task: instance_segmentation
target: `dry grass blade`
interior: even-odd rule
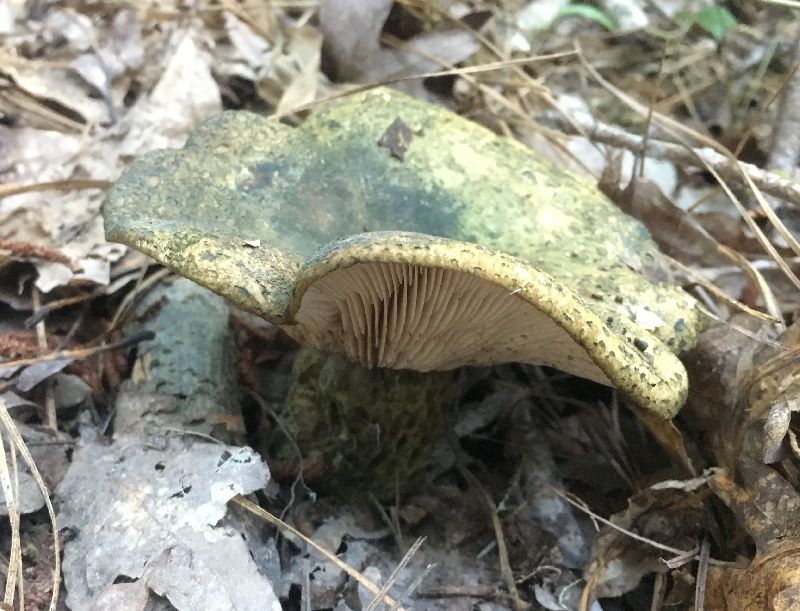
[[[620,90],[605,79],[588,61],[578,47],[577,52],[582,64],[595,80],[621,101],[643,117],[651,116],[664,129],[680,140],[682,135],[687,136],[711,148],[725,156],[738,167],[740,173],[747,184],[752,187],[754,184],[740,163],[727,148],[717,142],[669,117],[657,112],[651,113],[650,109]],[[800,290],[800,280],[783,259],[741,202],[720,175],[718,171],[701,156],[697,158],[701,164],[716,180],[764,249],[773,259],[784,274],[796,287]],[[689,150],[694,151],[690,144],[685,144]]]
[[[322,547],[293,527],[242,496],[238,495],[232,498],[230,502],[234,503],[283,531],[289,533],[298,538],[321,554],[340,569],[374,595],[378,595],[382,590],[360,573],[339,559],[336,555]],[[383,602],[390,606],[394,606],[402,610],[388,594],[383,594]]]
[[[703,163],[707,170],[712,174],[726,194],[757,239],[761,245],[774,261],[787,278],[800,290],[800,280],[777,251],[768,238],[763,232],[741,202],[735,195],[719,174],[710,165]]]
[[[695,611],[703,611],[705,600],[705,591],[708,573],[710,554],[710,544],[704,540],[701,545],[696,585],[695,598]]]
[[[766,308],[780,329],[784,329],[785,325],[783,321],[782,310],[771,288],[761,272],[743,255],[737,251],[724,245],[720,245],[720,252],[736,264],[739,268],[745,272],[753,283],[757,286],[764,299]]]
[[[258,404],[261,410],[272,418],[291,446],[297,458],[298,469],[297,474],[290,487],[290,497],[280,516],[280,520],[287,514],[294,504],[296,500],[296,485],[299,483],[309,496],[314,494],[310,487],[306,483],[304,477],[304,468],[305,461],[302,451],[297,442],[283,420],[264,398],[252,389],[247,388],[246,391]]]
[[[30,192],[51,190],[66,191],[90,189],[98,189],[107,190],[112,186],[112,182],[103,180],[81,179],[71,179],[65,180],[27,184],[12,183],[8,184],[0,185],[0,198]]]
[[[677,260],[670,258],[670,263],[677,268],[689,278],[689,280],[702,286],[715,296],[731,306],[739,310],[763,321],[775,324],[782,324],[779,309],[777,315],[772,313],[773,309],[769,305],[776,305],[771,291],[769,291],[770,299],[767,306],[771,313],[767,314],[754,309],[739,301],[692,269]],[[756,277],[763,281],[763,276],[750,266],[740,265],[740,268],[749,270],[746,273],[755,279]]]
[[[800,243],[788,229],[777,215],[771,205],[763,195],[760,190],[745,172],[743,176],[759,204],[767,217],[795,254],[800,255]]]
[[[15,83],[10,88],[3,90],[0,100],[0,110],[18,110],[23,113],[28,114],[33,118],[43,121],[51,129],[68,132],[81,133],[85,131],[86,125],[82,122],[71,119],[59,112],[52,109],[43,102],[37,99],[30,94],[17,88]]]
[[[622,533],[631,538],[655,548],[672,553],[677,556],[685,557],[689,557],[689,551],[662,544],[658,542],[640,535],[620,526],[592,511],[584,504],[575,500],[568,494],[560,490],[551,487],[556,494],[572,505],[592,518]],[[723,566],[739,566],[735,563],[711,559],[708,561],[712,564]],[[695,553],[690,556],[695,560],[699,559],[699,555]]]
[[[5,441],[0,433],[0,483],[8,512],[11,531],[11,550],[9,556],[8,572],[6,580],[3,602],[13,609],[15,593],[18,588],[21,594],[23,588],[22,577],[22,566],[20,536],[20,511],[18,494],[19,490],[18,481],[18,474],[15,468],[15,475],[16,486],[12,484],[10,471],[6,455]]]
[[[49,611],[55,611],[58,599],[59,588],[61,577],[61,551],[56,517],[47,487],[28,449],[7,409],[5,402],[0,397],[0,424],[9,436],[13,451],[18,451],[22,456],[43,497],[50,518],[53,536],[53,549],[54,557],[52,590]]]
[[[581,125],[573,120],[572,116],[564,111],[554,100],[548,87],[536,79],[524,69],[522,65],[510,60],[504,52],[486,36],[480,32],[471,28],[444,9],[424,0],[402,0],[401,4],[416,8],[423,11],[433,11],[439,19],[445,21],[452,27],[468,31],[483,47],[500,60],[499,64],[505,64],[512,69],[515,76],[520,79],[520,83],[512,88],[518,91],[534,92],[550,105],[574,131],[582,136],[586,136]],[[499,103],[518,117],[530,128],[541,133],[546,131],[541,125],[531,120],[529,114],[514,104],[501,93],[497,91],[492,87],[466,77],[474,68],[469,68],[460,75],[474,86],[480,89],[483,94]],[[548,139],[557,140],[557,134],[548,134]],[[480,68],[491,64],[483,64]]]
[[[134,271],[121,276],[109,284],[104,286],[100,286],[88,292],[84,292],[71,297],[67,297],[48,302],[39,308],[34,310],[31,316],[25,320],[26,329],[32,327],[40,320],[50,315],[51,313],[70,306],[91,301],[101,296],[113,294],[126,285],[135,281],[140,276],[140,272]]]
[[[312,109],[320,105],[345,97],[370,90],[379,87],[413,80],[447,76],[462,76],[493,71],[515,65],[523,65],[534,62],[549,61],[575,56],[575,50],[557,53],[498,61],[477,66],[449,69],[400,77],[354,87],[313,101],[288,110],[279,115],[272,115],[277,119],[281,119],[297,113]],[[517,108],[516,112],[520,112]]]
[[[653,592],[651,598],[650,611],[660,611],[663,607],[664,599],[666,595],[667,587],[667,580],[665,575],[661,573],[656,573],[654,580]]]
[[[508,551],[502,526],[495,504],[490,494],[474,474],[469,471],[463,463],[459,449],[458,441],[451,430],[450,439],[450,444],[457,456],[456,467],[460,474],[479,495],[484,503],[489,514],[497,546],[501,575],[511,598],[512,607],[517,611],[528,608],[527,604],[520,598],[509,559]]]
[[[593,594],[595,590],[597,579],[596,575],[592,574],[587,581],[582,591],[579,608],[580,611],[589,611],[592,603],[594,599]]]
[[[148,277],[144,278],[147,268],[143,267],[141,271],[140,279],[132,290],[128,292],[120,303],[112,318],[109,330],[117,328],[129,313],[136,299],[148,290],[162,279],[171,274],[171,271],[167,269],[162,269],[154,273]]]
[[[425,537],[419,537],[409,549],[390,575],[381,589],[374,597],[363,611],[374,611],[377,607],[382,602],[384,597],[395,583],[400,572],[408,563],[425,541]]]
[[[414,593],[424,580],[436,566],[436,564],[428,564],[423,571],[419,573],[408,587],[401,598],[401,601],[406,599]],[[390,608],[390,611],[394,611],[399,607],[395,606]]]

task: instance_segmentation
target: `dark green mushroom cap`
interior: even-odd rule
[[[692,298],[676,287],[649,278],[664,276],[658,252],[644,227],[617,209],[589,182],[546,161],[521,144],[494,134],[453,114],[386,89],[376,89],[316,113],[298,129],[245,112],[225,113],[199,127],[183,150],[154,152],[135,161],[112,188],[105,206],[107,239],[129,244],[246,309],[284,327],[292,336],[320,350],[341,352],[366,366],[434,370],[511,361],[548,365],[616,387],[641,406],[669,418],[682,406],[687,387],[685,370],[673,353],[689,348],[702,322]]]

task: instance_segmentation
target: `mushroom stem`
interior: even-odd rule
[[[443,409],[449,397],[456,373],[452,371],[426,373],[408,370],[368,369],[351,362],[341,354],[327,354],[308,348],[301,348],[293,365],[291,386],[280,413],[283,427],[293,439],[278,431],[268,440],[265,455],[269,462],[288,467],[277,471],[293,472],[302,464],[304,477],[312,488],[345,497],[355,494],[371,493],[381,500],[390,500],[420,476],[427,462],[433,444],[441,431]],[[297,455],[297,447],[302,454],[302,463]]]

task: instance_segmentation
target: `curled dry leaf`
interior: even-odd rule
[[[717,472],[710,482],[713,490],[734,512],[756,543],[756,554],[748,568],[712,567],[709,572],[706,593],[706,609],[736,611],[750,611],[756,609],[793,610],[800,597],[800,494],[773,469],[753,464],[750,469],[760,471],[760,478],[745,489],[739,486],[723,471]]]
[[[673,488],[654,488],[650,487],[630,497],[628,509],[611,517],[613,523],[644,538],[677,550],[690,550],[695,547],[705,522],[703,501],[700,495]],[[592,550],[592,558],[586,570],[587,582],[594,584],[593,595],[597,597],[618,596],[635,588],[644,575],[655,572],[666,572],[668,568],[663,559],[669,552],[643,541],[634,539],[625,533],[605,525],[595,540]]]
[[[800,499],[793,475],[796,471],[796,459],[786,450],[792,447],[790,427],[797,387],[795,354],[800,326],[794,324],[779,338],[782,344],[758,338],[759,326],[765,339],[771,327],[744,315],[735,318],[731,326],[720,326],[703,333],[686,362],[695,390],[690,396],[685,414],[691,424],[703,433],[713,460],[729,469],[717,472],[709,482],[713,491],[732,510],[739,524],[756,544],[756,554],[747,568],[712,567],[708,576],[705,608],[738,611],[753,609],[789,609],[798,596],[797,585],[800,581]],[[777,468],[767,465],[765,461],[778,462]],[[738,479],[734,480],[729,473],[737,473]]]

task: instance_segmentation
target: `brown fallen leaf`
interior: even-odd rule
[[[652,487],[631,496],[628,509],[612,516],[610,521],[620,528],[630,531],[656,543],[649,544],[611,527],[603,527],[597,537],[592,549],[592,559],[585,572],[587,581],[594,597],[609,597],[620,596],[636,587],[644,575],[651,573],[667,573],[670,569],[664,560],[695,548],[705,525],[705,511],[701,494],[679,488],[658,488]]]
[[[692,390],[685,414],[697,427],[713,460],[727,468],[715,473],[708,483],[715,493],[732,512],[738,525],[755,543],[755,554],[748,567],[712,567],[708,574],[704,608],[721,611],[778,610],[797,609],[800,598],[800,499],[796,447],[792,422],[798,395],[796,358],[800,325],[795,324],[775,341],[769,341],[770,326],[744,316],[735,318],[732,324],[711,329],[702,335],[697,347],[686,360]],[[728,553],[746,554],[734,535],[726,543],[732,546]]]
[[[738,486],[724,470],[716,473],[709,482],[714,491],[734,513],[756,543],[756,554],[748,568],[712,567],[709,571],[706,592],[706,609],[710,611],[752,611],[756,610],[785,611],[800,608],[800,497],[793,488],[774,471],[761,465],[761,481],[746,489]]]
[[[649,179],[634,176],[629,184],[623,192],[621,200],[617,202],[625,211],[642,221],[649,229],[664,252],[686,263],[702,264],[706,266],[728,264],[729,260],[720,253],[718,243],[690,213],[678,207],[663,193],[658,185]]]
[[[736,471],[738,463],[740,431],[746,416],[738,402],[737,388],[741,377],[750,367],[754,353],[773,337],[772,325],[747,315],[740,314],[734,316],[726,323],[714,326],[700,335],[696,346],[683,359],[689,375],[689,395],[681,416],[688,428],[703,439],[703,450],[713,465]]]

